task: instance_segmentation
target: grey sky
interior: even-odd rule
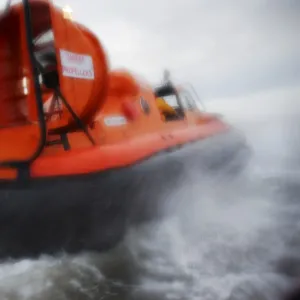
[[[55,0],[58,5],[69,4],[74,10],[74,18],[86,25],[96,33],[108,51],[112,67],[126,67],[140,74],[153,82],[160,81],[164,68],[169,68],[173,74],[175,79],[191,82],[204,98],[225,97],[247,94],[260,90],[281,86],[287,86],[299,84],[300,80],[300,0],[158,0],[145,1],[137,0],[75,0],[71,1],[63,0]]]

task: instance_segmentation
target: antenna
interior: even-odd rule
[[[170,71],[166,69],[165,71],[164,69],[164,80],[167,81],[169,80],[170,76]]]
[[[165,71],[164,69],[163,81],[163,85],[167,85],[171,84],[171,80],[170,77],[171,79],[171,74],[169,70],[167,68]]]

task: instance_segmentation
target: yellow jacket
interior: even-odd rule
[[[169,113],[170,114],[174,114],[175,116],[176,112],[175,109],[168,104],[166,102],[163,98],[156,98],[156,102],[158,107],[161,112]]]

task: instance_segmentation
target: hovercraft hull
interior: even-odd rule
[[[129,225],[137,222],[149,220],[158,217],[168,193],[185,182],[185,177],[191,169],[201,172],[206,172],[213,169],[219,169],[230,162],[245,148],[244,140],[235,133],[226,133],[207,140],[186,145],[180,149],[169,149],[129,167],[101,172],[97,174],[66,177],[57,179],[53,178],[32,181],[26,188],[19,186],[18,188],[5,184],[1,186],[0,195],[0,257],[32,257],[44,254],[53,254],[61,252],[75,253],[86,250],[105,251],[113,247],[121,240]]]

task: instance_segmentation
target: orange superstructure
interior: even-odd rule
[[[1,16],[0,23],[0,106],[0,180],[15,180],[25,168],[29,177],[42,177],[68,175],[78,175],[131,165],[160,151],[195,140],[201,139],[225,131],[228,127],[218,118],[200,111],[189,94],[184,95],[169,82],[155,89],[140,82],[135,76],[124,70],[110,70],[104,50],[99,40],[89,29],[65,17],[64,13],[49,1],[43,0],[33,0],[12,6]],[[175,99],[176,105],[172,106],[165,102],[168,97]]]

